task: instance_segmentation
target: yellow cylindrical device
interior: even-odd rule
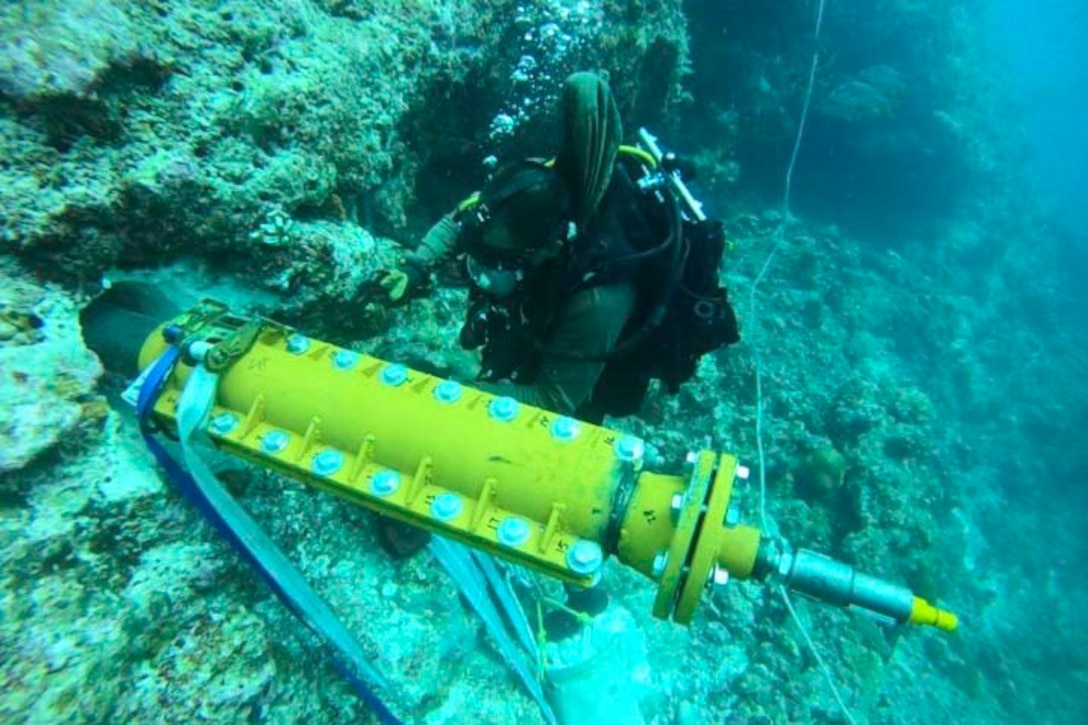
[[[166,335],[185,352],[195,341],[212,344],[203,363],[221,376],[206,432],[217,446],[359,504],[571,582],[588,585],[597,580],[605,558],[611,554],[658,583],[654,615],[688,624],[706,585],[733,577],[743,579],[758,574],[762,536],[758,530],[742,525],[731,501],[734,478],[745,474],[733,456],[704,450],[690,454],[683,474],[672,475],[644,470],[645,446],[642,440],[309,338],[272,322],[234,318],[222,304],[207,300],[165,326]],[[160,424],[174,428],[177,401],[192,369],[181,363],[154,404],[153,414]],[[139,357],[144,370],[167,348],[162,328],[147,338]],[[939,625],[944,620],[919,606],[916,622]]]
[[[631,486],[643,453],[642,441],[594,426],[298,335],[277,327],[268,327],[258,335],[249,349],[222,374],[208,432],[219,445],[382,512],[465,540],[584,584],[596,575],[613,519],[613,502],[621,485]],[[182,366],[156,405],[155,411],[168,419],[189,371]],[[146,366],[164,346],[150,339],[140,358]],[[595,554],[583,543],[583,561],[570,558],[579,541],[603,547]]]
[[[958,627],[958,617],[953,613],[936,607],[920,597],[913,597],[909,621],[913,624],[933,626],[944,631],[955,631]]]

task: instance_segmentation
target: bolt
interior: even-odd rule
[[[788,582],[790,580],[793,567],[795,562],[793,554],[788,551],[782,551],[777,562],[777,574]]]
[[[555,439],[562,441],[570,441],[576,438],[580,433],[580,425],[572,418],[564,416],[555,420],[551,427],[551,433]]]
[[[640,438],[628,435],[620,438],[614,445],[614,450],[617,456],[622,460],[628,462],[637,462],[643,457],[645,450],[645,444]]]
[[[370,484],[371,491],[376,495],[385,497],[392,494],[399,488],[400,482],[400,476],[396,471],[389,469],[384,469],[375,474],[371,479]]]
[[[743,481],[748,481],[750,474],[750,469],[746,466],[742,465],[738,465],[736,469],[736,478]]]
[[[261,436],[260,446],[261,450],[266,453],[275,454],[282,452],[287,446],[290,440],[290,436],[287,432],[280,430],[272,430]]]
[[[724,522],[727,527],[734,527],[740,523],[741,519],[741,513],[740,506],[735,503],[731,503],[728,508],[725,517]]]
[[[684,499],[683,494],[677,493],[672,496],[671,501],[671,509],[674,514],[679,514],[683,507]]]
[[[436,387],[433,393],[435,399],[442,403],[449,404],[453,403],[460,399],[464,388],[458,383],[451,380],[445,380]]]
[[[344,463],[344,456],[340,451],[333,449],[327,449],[317,453],[313,457],[311,466],[313,471],[319,475],[324,476],[331,476],[341,469]]]
[[[659,578],[664,575],[668,560],[668,554],[664,551],[659,551],[655,556],[652,567],[652,573],[655,578]]]
[[[491,417],[502,422],[508,422],[513,420],[518,414],[519,404],[513,398],[504,396],[493,400],[489,405],[488,410]]]
[[[300,355],[306,352],[310,346],[310,341],[306,336],[296,333],[289,336],[286,342],[286,348],[289,353],[296,355]]]
[[[596,542],[589,540],[580,540],[569,549],[566,558],[568,567],[577,574],[588,575],[595,573],[601,566],[603,562],[603,555],[600,547]]]
[[[528,524],[525,519],[514,516],[509,516],[500,523],[497,533],[498,538],[501,544],[514,547],[523,544],[529,537],[530,529]]]
[[[236,429],[239,423],[239,417],[233,413],[225,412],[215,415],[210,423],[209,428],[212,433],[216,435],[223,436],[227,435]]]
[[[171,324],[164,328],[162,334],[165,341],[171,344],[175,343],[183,337],[184,333],[184,329],[180,326],[175,324]]]
[[[340,370],[349,370],[359,361],[360,357],[357,353],[349,350],[340,350],[335,353],[332,360],[334,367]]]
[[[714,593],[722,591],[728,583],[730,579],[730,575],[727,569],[715,564],[708,576],[707,585],[707,589]]]
[[[408,369],[404,365],[393,363],[385,366],[380,375],[380,379],[383,384],[392,387],[397,387],[404,383],[408,377]]]
[[[204,340],[195,340],[187,347],[187,354],[190,359],[199,362],[203,362],[207,359],[209,354],[214,348],[213,344]]]
[[[461,512],[463,508],[462,499],[458,494],[450,492],[446,492],[436,496],[431,505],[431,512],[434,517],[441,521],[449,521],[457,517]]]
[[[697,452],[691,451],[686,454],[684,461],[684,470],[689,473],[693,470],[698,459]]]

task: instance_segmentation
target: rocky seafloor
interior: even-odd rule
[[[722,42],[700,2],[363,2],[38,1],[8,4],[0,12],[0,572],[0,722],[369,722],[374,717],[318,651],[311,637],[160,474],[98,360],[81,339],[80,312],[113,280],[144,280],[191,298],[208,295],[376,355],[465,371],[472,361],[447,346],[459,324],[465,290],[455,283],[401,310],[380,310],[357,299],[357,288],[480,178],[480,161],[491,152],[507,157],[533,149],[562,76],[580,67],[607,67],[626,118],[671,129],[678,145],[701,143],[705,200],[725,217],[732,246],[725,268],[746,341],[703,361],[697,378],[672,399],[654,390],[639,416],[614,425],[643,436],[671,460],[704,443],[756,462],[754,368],[761,365],[768,511],[787,538],[911,587],[961,614],[960,632],[889,631],[857,616],[802,601],[793,602],[851,713],[845,716],[781,599],[765,588],[738,583],[705,600],[690,628],[651,619],[654,585],[610,563],[605,584],[643,632],[647,665],[636,694],[648,723],[913,722],[1082,722],[1088,641],[1077,616],[1087,599],[1079,572],[1088,561],[1078,513],[1084,493],[1063,484],[1088,469],[1083,346],[1062,320],[1069,296],[1047,272],[1058,264],[1042,213],[1013,191],[966,201],[911,236],[836,224],[832,212],[785,218],[776,197],[751,192],[743,172],[795,114],[807,57],[757,48],[775,33]],[[542,722],[540,714],[428,552],[396,563],[376,546],[370,513],[226,457],[214,463],[228,486],[343,617],[390,681],[389,702],[410,723]],[[873,125],[894,112],[905,81],[864,63],[848,74],[839,64],[816,91],[814,134],[847,125],[870,151],[896,145]],[[950,105],[928,131],[958,150],[959,169],[993,163],[974,118]],[[714,110],[699,99],[715,82],[697,63],[722,57],[749,82]],[[923,11],[908,4],[881,3],[909,23]],[[758,519],[758,490],[741,491],[747,518]],[[752,287],[773,248],[776,255],[754,294]],[[787,17],[799,28],[812,19],[800,11]],[[815,168],[797,184],[821,185]]]

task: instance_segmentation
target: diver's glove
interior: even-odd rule
[[[428,291],[430,284],[430,274],[424,266],[409,258],[404,258],[399,261],[397,268],[389,270],[379,270],[368,286],[376,291],[376,295],[384,298],[387,303],[393,306],[398,306],[406,303],[415,297],[423,295]]]

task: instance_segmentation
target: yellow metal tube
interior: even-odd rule
[[[654,615],[688,624],[707,583],[724,576],[742,579],[774,572],[761,558],[762,534],[729,514],[733,483],[738,469],[736,457],[704,450],[691,453],[685,472],[673,475],[643,470],[644,444],[638,439],[312,339],[275,324],[232,317],[223,305],[208,300],[173,321],[166,332],[184,350],[195,341],[212,344],[204,363],[221,374],[216,399],[206,431],[214,443],[225,450],[365,506],[565,580],[588,586],[598,578],[604,559],[611,554],[659,584]],[[154,404],[153,415],[161,425],[174,428],[176,404],[192,369],[181,363]],[[910,621],[947,628],[952,616],[918,600]],[[167,347],[162,329],[148,337],[139,356],[143,370]]]
[[[249,350],[222,374],[213,418],[222,424],[209,431],[216,443],[252,460],[404,520],[468,540],[503,555],[545,568],[552,574],[587,583],[593,575],[580,573],[565,563],[565,554],[581,539],[604,545],[613,509],[612,500],[621,481],[633,485],[634,465],[616,451],[623,436],[607,429],[578,422],[467,387],[450,387],[450,382],[272,327],[260,334]],[[182,365],[155,406],[156,413],[169,424],[175,401],[190,371]],[[404,483],[396,494],[377,496],[369,484],[382,473],[395,472]],[[518,530],[503,532],[499,527],[511,516],[521,517],[528,530],[524,543],[504,546],[500,533],[517,542]],[[315,471],[316,456],[341,455],[339,470],[322,476]],[[454,517],[437,516],[430,508],[443,493],[461,512]],[[140,364],[147,365],[164,347],[153,336],[143,350]],[[283,440],[282,449],[267,444],[271,433]]]

